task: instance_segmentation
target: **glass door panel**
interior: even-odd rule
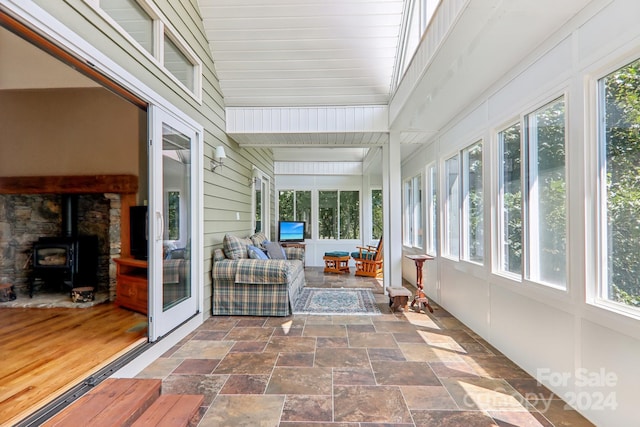
[[[194,178],[197,165],[192,160],[196,158],[198,141],[196,130],[162,110],[153,108],[153,138],[151,143],[152,159],[150,166],[150,212],[153,212],[153,226],[149,226],[152,243],[152,255],[149,259],[151,283],[150,287],[151,313],[150,320],[152,341],[162,336],[197,313],[198,305],[193,271],[195,267],[191,261],[195,252],[194,226],[198,209]]]

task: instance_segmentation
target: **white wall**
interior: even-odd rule
[[[495,179],[491,171],[496,169],[496,133],[525,114],[564,94],[567,108],[568,213],[568,281],[566,292],[532,283],[519,283],[492,273],[491,266],[494,262],[491,251],[485,250],[485,265],[481,266],[439,258],[426,264],[425,282],[429,295],[450,312],[530,373],[562,396],[595,424],[603,426],[638,426],[637,389],[640,382],[640,321],[586,302],[595,287],[594,261],[597,253],[593,244],[596,233],[595,166],[593,88],[598,78],[640,57],[640,27],[636,22],[640,12],[640,2],[618,1],[595,1],[577,18],[547,40],[509,75],[496,77],[497,83],[455,118],[422,149],[403,165],[403,179],[423,171],[427,164],[437,160],[442,181],[442,161],[450,155],[480,139],[484,140],[485,170],[485,248],[492,246],[491,236],[496,234],[491,203],[496,200]],[[600,387],[593,384],[581,384],[579,373],[592,375],[603,380],[602,372],[615,376],[611,383]],[[410,261],[402,263],[404,279],[415,282],[415,268]],[[566,382],[554,381],[546,373],[569,375]],[[613,399],[598,405],[601,396]],[[405,247],[405,253],[415,252]]]

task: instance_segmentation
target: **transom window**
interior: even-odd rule
[[[171,26],[154,4],[147,0],[84,0],[88,3],[108,16],[114,24],[147,54],[158,62],[163,69],[177,82],[199,101],[201,97],[201,63],[195,54],[188,45]]]

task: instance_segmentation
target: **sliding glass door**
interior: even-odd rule
[[[149,262],[150,296],[150,337],[152,341],[164,335],[198,312],[198,289],[195,285],[196,281],[198,244],[197,231],[199,203],[197,179],[199,162],[195,161],[200,153],[197,130],[163,110],[156,107],[151,109],[152,139],[150,143],[150,185],[149,232],[151,243]]]

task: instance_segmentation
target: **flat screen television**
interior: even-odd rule
[[[306,222],[302,221],[279,221],[278,234],[278,242],[304,242],[305,236]]]
[[[144,260],[148,259],[148,219],[147,206],[130,206],[130,252],[132,257],[137,259]]]

